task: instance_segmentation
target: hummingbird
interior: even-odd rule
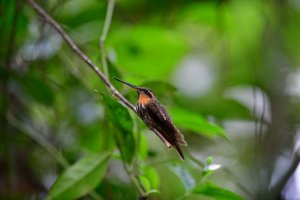
[[[114,79],[123,83],[136,90],[138,95],[138,99],[136,107],[136,111],[139,116],[148,127],[151,130],[159,136],[160,138],[169,148],[174,147],[179,154],[180,158],[184,160],[184,155],[179,145],[188,146],[184,138],[184,137],[174,124],[168,112],[164,106],[160,103],[151,89],[143,87],[138,87],[134,85],[124,81],[118,78],[114,78]]]

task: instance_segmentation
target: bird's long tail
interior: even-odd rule
[[[184,155],[178,143],[176,141],[173,146],[175,148],[179,155],[182,160],[185,160]]]
[[[185,146],[187,146],[187,142],[185,141],[184,137],[176,127],[175,130],[175,134],[176,140],[178,143],[179,144]]]

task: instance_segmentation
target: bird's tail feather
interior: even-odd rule
[[[175,141],[174,147],[178,153],[181,159],[184,160],[185,160],[184,155],[178,143],[176,142]]]
[[[176,140],[180,145],[187,146],[187,144],[185,140],[183,135],[182,135],[178,129],[176,129],[175,134]]]

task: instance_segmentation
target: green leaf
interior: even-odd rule
[[[192,192],[195,194],[199,194],[203,195],[219,200],[243,200],[243,198],[236,194],[226,189],[221,188],[211,183],[204,183],[206,184],[202,184],[195,187]]]
[[[140,152],[138,152],[141,159],[146,159],[148,156],[149,148],[148,141],[145,134],[141,134],[140,137],[138,148],[139,148],[138,151]]]
[[[109,74],[109,79],[112,80],[116,77],[122,79],[122,75],[121,74],[118,70],[114,63],[109,59],[107,59],[107,62]],[[115,86],[117,90],[120,90],[123,86],[124,88],[124,84],[121,83],[117,81],[112,82],[114,83],[118,83],[113,85]]]
[[[201,2],[193,3],[188,6],[187,6],[184,8],[180,17],[181,19],[180,20],[181,22],[186,24],[189,23],[198,23],[202,25],[201,27],[202,29],[203,25],[216,25],[217,19],[217,14],[216,10],[217,8],[216,1],[209,1],[207,2]]]
[[[151,190],[151,187],[149,182],[147,178],[143,176],[139,176],[139,179],[145,190],[147,192]]]
[[[222,128],[217,125],[210,122],[209,122],[200,115],[190,111],[182,109],[176,108],[171,108],[173,109],[169,109],[170,113],[173,118],[175,124],[180,127],[194,132],[200,134],[209,138],[212,138],[216,136],[220,136],[226,138],[227,138],[227,134],[226,133]]]
[[[173,92],[177,91],[176,87],[166,82],[160,81],[148,81],[141,84],[142,88],[143,87],[151,88],[154,92],[156,96],[163,96],[167,94],[173,93]]]
[[[139,180],[146,192],[146,194],[158,193],[160,192],[156,189],[152,189],[149,181],[148,178],[147,178],[144,176],[139,176],[139,178],[138,176]]]
[[[158,173],[155,168],[154,168],[150,166],[145,166],[143,170],[144,170],[144,175],[148,180],[152,189],[155,188],[153,189],[158,189],[160,184],[160,181]]]
[[[183,37],[170,29],[158,26],[134,25],[136,26],[118,26],[118,31],[112,31],[107,41],[107,47],[115,48],[117,56],[117,65],[120,65],[127,72],[133,72],[135,77],[149,78],[153,77],[160,78],[164,78],[169,75],[187,50],[187,46]]]
[[[211,165],[213,162],[213,157],[211,156],[209,156],[206,158],[205,165]]]
[[[113,124],[113,130],[115,138],[115,141],[121,153],[122,159],[129,163],[131,162],[135,154],[135,140],[133,134],[133,121],[130,115],[128,110],[120,104],[114,99],[111,96],[107,95],[103,95],[103,99],[107,109],[105,113],[106,113],[109,119]]]
[[[59,199],[76,199],[85,195],[89,192],[93,190],[99,183],[103,177],[105,173],[110,155],[109,153],[105,153],[101,155],[91,154],[83,158],[68,168],[66,170],[61,176],[59,176],[51,188],[49,193],[48,200]]]
[[[186,168],[183,168],[183,167],[179,165],[174,163],[175,164],[170,164],[169,167],[180,179],[184,185],[187,190],[191,190],[195,185],[195,181],[193,177]]]
[[[160,193],[160,191],[156,189],[152,189],[146,193],[148,194],[147,195],[155,193]]]

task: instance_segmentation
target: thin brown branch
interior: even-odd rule
[[[28,2],[35,11],[48,23],[55,29],[58,31],[58,32],[74,52],[99,76],[112,93],[114,95],[126,106],[132,110],[136,113],[135,107],[123,96],[116,90],[109,80],[97,66],[91,61],[87,55],[83,53],[75,43],[58,23],[44,10],[33,0],[28,0]],[[110,0],[108,5],[108,9],[103,32],[99,42],[100,51],[101,55],[101,61],[104,68],[107,72],[106,75],[108,75],[106,56],[104,50],[104,44],[110,24],[112,16],[114,4],[114,0]],[[167,145],[170,149],[171,146],[163,136],[156,129],[151,130],[161,139],[163,143]],[[137,187],[142,195],[142,198],[145,199],[147,198],[144,191],[138,187]],[[137,185],[136,180],[131,179],[135,185]]]
[[[119,93],[103,73],[89,58],[85,53],[83,53],[75,43],[59,24],[43,9],[33,0],[27,0],[31,7],[48,23],[58,32],[74,52],[99,76],[112,93],[115,96],[126,106],[135,112],[136,112],[135,108],[123,95]],[[170,147],[168,142],[162,137],[161,133],[160,133],[154,129],[153,132],[161,139],[163,143]]]
[[[134,111],[135,111],[135,107],[125,98],[118,92],[99,68],[98,66],[94,64],[88,56],[84,53],[79,48],[70,37],[58,23],[43,9],[33,0],[28,0],[28,2],[35,11],[49,24],[56,30],[58,31],[58,32],[70,47],[91,69],[99,76],[112,93],[114,95],[122,102],[128,107]]]

